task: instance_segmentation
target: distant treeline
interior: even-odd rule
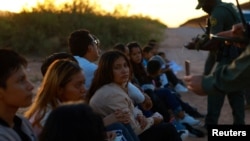
[[[88,29],[92,33],[96,35],[100,40],[102,49],[108,49],[118,42],[125,43],[132,41],[137,41],[143,45],[150,39],[155,39],[159,41],[162,39],[164,30],[166,26],[158,21],[150,19],[149,17],[139,16],[128,17],[124,16],[117,16],[115,13],[111,14],[102,14],[95,12],[95,8],[89,5],[87,1],[77,0],[73,0],[72,5],[65,4],[64,7],[59,10],[55,10],[54,5],[50,3],[48,4],[40,4],[31,11],[24,10],[20,13],[9,13],[0,16],[0,48],[6,48],[4,47],[12,48],[23,54],[29,55],[40,56],[47,55],[53,52],[63,51],[67,51],[67,36],[74,30],[84,28]]]

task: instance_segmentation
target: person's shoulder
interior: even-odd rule
[[[233,12],[237,12],[238,10],[236,6],[232,3],[229,3],[223,2],[219,4],[214,8],[213,12],[217,13],[218,14],[224,11]]]
[[[124,95],[124,93],[126,93],[126,91],[116,84],[114,83],[110,83],[108,84],[107,84],[103,86],[96,91],[97,95],[99,93],[103,95],[103,97],[108,97],[106,98],[111,97],[119,97],[120,95]],[[128,94],[125,94],[125,96],[126,95]]]
[[[121,89],[117,84],[113,83],[110,83],[108,84],[103,85],[100,89],[99,87],[98,91],[100,91],[101,93],[105,92],[109,92],[107,93],[111,92],[114,93],[116,91],[120,91]]]
[[[75,58],[78,62],[81,68],[82,67],[85,69],[96,69],[97,67],[97,65],[95,63],[91,62],[85,58],[84,57],[74,56]]]
[[[111,85],[110,84],[106,84],[100,87],[100,88],[96,90],[95,95],[99,93],[103,94],[101,95],[103,96],[107,96],[106,93],[111,93],[109,92],[113,91],[113,89]]]
[[[88,60],[83,57],[78,56],[74,56],[74,57],[77,61],[79,64],[83,64],[90,61],[88,61]]]
[[[28,119],[21,115],[16,115],[16,117],[20,119],[22,123],[22,127],[25,131],[25,132],[33,134],[33,129],[31,124],[29,120]]]
[[[220,19],[230,18],[234,18],[236,15],[238,18],[238,10],[236,6],[235,7],[233,3],[221,3],[219,4],[215,7],[211,13],[211,17],[212,17],[219,20]],[[232,16],[227,16],[229,15],[234,15]]]
[[[19,137],[17,135],[13,129],[5,126],[0,125],[0,140],[3,141],[14,141],[12,140],[19,141],[20,140],[21,141]]]
[[[93,96],[90,101],[91,101],[92,104],[97,102],[99,102],[99,104],[103,103],[104,102],[107,104],[108,103],[113,101],[104,101],[104,99],[111,99],[115,100],[114,99],[118,100],[119,99],[123,99],[126,94],[125,93],[124,95],[125,91],[123,91],[120,87],[113,83],[108,83],[110,84],[106,84],[101,87],[97,90]]]
[[[21,141],[20,138],[13,129],[6,126],[4,126],[0,124],[0,140],[3,141],[14,141],[12,140],[18,141],[20,140]],[[18,120],[20,120],[21,124],[21,128],[23,132],[27,134],[32,141],[36,141],[37,139],[37,137],[33,131],[33,129],[30,122],[26,118],[21,115],[17,115],[14,117]]]

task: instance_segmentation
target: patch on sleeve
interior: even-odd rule
[[[215,26],[217,23],[217,19],[213,17],[211,17],[210,20],[211,26]]]

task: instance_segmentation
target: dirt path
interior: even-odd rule
[[[207,55],[207,51],[202,51],[188,50],[184,48],[183,47],[184,44],[190,40],[190,39],[198,34],[202,33],[202,30],[199,28],[186,27],[182,27],[180,28],[170,29],[166,29],[165,36],[166,36],[166,40],[159,45],[161,46],[160,50],[165,52],[169,60],[173,60],[177,62],[179,64],[183,66],[184,66],[184,62],[186,59],[190,60],[191,64],[191,74],[201,74],[203,70],[204,63]],[[205,95],[204,97],[198,96],[191,92],[182,95],[183,100],[186,101],[197,108],[201,113],[206,113],[207,103],[207,98]],[[232,121],[231,109],[228,103],[227,98],[226,100],[223,107],[221,111],[221,115],[219,120],[219,124],[232,124],[233,119]],[[200,138],[190,137],[185,141],[207,141],[207,137],[204,138]],[[245,118],[246,124],[250,124],[250,110],[246,110],[246,116]],[[180,79],[184,76],[184,70],[177,73]]]

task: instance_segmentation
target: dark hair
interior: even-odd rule
[[[82,72],[82,70],[79,65],[75,62],[71,60],[67,59],[58,59],[53,62],[48,68],[47,72],[46,72],[44,77],[42,80],[40,87],[35,96],[34,101],[30,107],[24,113],[25,117],[29,118],[29,119],[33,117],[34,115],[34,120],[32,121],[32,125],[34,126],[39,125],[40,121],[44,118],[45,114],[47,111],[47,106],[50,105],[50,108],[53,109],[59,106],[60,102],[57,101],[61,101],[62,94],[60,90],[61,88],[65,88],[66,85],[72,80],[72,76],[80,72]]]
[[[113,46],[113,50],[117,50],[122,52],[125,53],[126,51],[125,47],[127,47],[123,44],[121,43],[117,43]]]
[[[165,53],[161,51],[157,53],[159,54],[157,55],[163,56],[161,55],[165,55]]]
[[[157,40],[155,39],[151,39],[147,42],[150,43],[157,43]]]
[[[161,87],[162,83],[160,79],[159,71],[161,70],[161,63],[157,60],[149,60],[147,64],[147,71],[150,76],[154,81],[156,87]]]
[[[68,39],[68,43],[69,49],[70,51],[73,55],[82,57],[87,53],[88,47],[90,44],[94,43],[96,37],[90,34],[90,32],[86,29],[81,29],[79,30],[73,31],[70,35]]]
[[[6,88],[6,82],[9,77],[13,72],[18,70],[19,69],[23,66],[23,67],[27,67],[27,63],[28,64],[26,59],[13,50],[9,49],[0,49],[0,87],[5,88]]]
[[[143,47],[142,52],[144,53],[148,53],[153,50],[153,47],[148,45],[147,45]]]
[[[157,73],[161,68],[161,63],[157,60],[149,60],[147,64],[147,72],[151,75],[153,75]]]
[[[93,111],[87,104],[80,103],[76,102],[78,103],[68,103],[60,106],[53,110],[48,117],[46,121],[42,131],[39,137],[39,141],[104,141],[106,136],[105,133],[105,129],[103,121],[101,117],[95,113]]]
[[[141,50],[141,46],[138,42],[134,41],[133,42],[129,42],[126,46],[129,48],[130,52],[132,48],[140,47]]]
[[[141,85],[147,83],[151,83],[152,81],[151,77],[150,79],[149,76],[147,74],[146,70],[143,64],[142,63],[143,60],[140,60],[142,61],[138,64],[132,61],[132,59],[130,59],[131,67],[132,65],[133,73],[135,78],[134,81],[136,78],[136,82],[138,82],[140,86]],[[139,48],[142,54],[142,50],[140,45],[138,44],[140,43],[135,42],[131,42],[127,44],[127,45],[129,49],[130,55],[131,53],[133,48]]]
[[[96,91],[97,90],[102,86],[109,83],[113,82],[114,78],[113,74],[113,70],[112,68],[114,63],[118,58],[123,57],[126,61],[127,62],[130,69],[130,76],[131,74],[131,68],[130,63],[128,59],[125,54],[119,51],[115,51],[111,50],[104,53],[101,57],[99,61],[97,70],[95,71],[95,75],[93,79],[92,84],[89,89],[87,95],[87,101],[89,101],[92,96],[93,96]],[[105,75],[105,76],[103,75],[104,73]],[[131,79],[131,76],[130,77]]]
[[[55,60],[60,59],[68,59],[73,61],[77,63],[77,61],[71,54],[64,52],[60,52],[58,53],[54,53],[44,59],[42,64],[41,67],[41,72],[43,76],[44,76],[47,71],[47,70],[51,63],[52,64]]]
[[[153,47],[157,45],[157,41],[155,39],[151,39],[148,41],[148,45],[152,46]]]

